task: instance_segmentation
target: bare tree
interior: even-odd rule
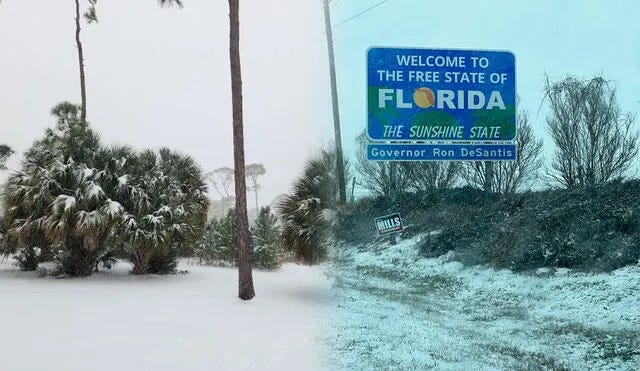
[[[234,170],[228,167],[221,167],[211,172],[206,174],[209,180],[212,184],[217,193],[219,194],[222,199],[228,199],[231,195],[231,186],[234,182]]]
[[[253,190],[255,195],[255,201],[256,213],[260,212],[258,200],[258,190],[262,187],[258,183],[258,177],[264,175],[266,171],[263,165],[258,163],[254,163],[256,164],[251,164],[247,165],[246,170],[246,176],[250,179],[251,183],[248,190]]]
[[[392,166],[391,162],[385,161],[369,161],[367,158],[367,145],[369,141],[364,131],[359,135],[357,139],[359,146],[356,153],[355,170],[358,175],[357,180],[358,185],[369,191],[376,196],[390,196],[392,192]],[[396,166],[396,190],[402,190],[407,189],[411,183],[405,166]]]
[[[440,189],[453,187],[459,180],[463,164],[459,162],[442,161],[432,162],[422,162],[417,161],[402,163],[401,168],[404,168],[411,189],[417,191],[424,191],[436,188]]]
[[[230,62],[232,93],[232,107],[234,154],[236,209],[236,240],[238,252],[239,284],[239,297],[244,300],[251,300],[255,295],[252,277],[251,256],[252,252],[249,242],[249,230],[247,214],[245,168],[244,150],[243,117],[242,86],[239,41],[240,26],[239,21],[239,0],[229,0],[230,38]]]
[[[542,165],[541,153],[542,151],[542,140],[536,139],[529,121],[529,114],[525,111],[520,111],[517,116],[516,121],[517,130],[516,139],[516,145],[517,159],[514,161],[497,161],[493,163],[493,173],[491,178],[490,191],[498,194],[515,193],[532,184],[538,178],[538,170]],[[467,184],[479,188],[485,188],[486,183],[486,162],[468,162],[463,172],[463,176]]]
[[[545,87],[545,98],[549,103],[551,112],[547,118],[548,131],[555,144],[555,152],[547,174],[550,180],[565,187],[600,184],[626,175],[638,153],[638,133],[634,126],[635,118],[631,113],[624,114],[618,104],[615,85],[599,76],[586,80],[581,80],[575,77],[569,76],[558,82],[551,82],[547,77]]]

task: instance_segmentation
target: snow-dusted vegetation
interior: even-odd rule
[[[331,271],[333,279],[331,322],[328,338],[331,363],[337,369],[422,369],[430,368],[458,370],[502,369],[507,370],[584,370],[591,369],[638,370],[640,364],[640,265],[629,266],[605,274],[582,273],[567,269],[543,269],[527,274],[518,274],[506,269],[496,270],[486,266],[466,266],[452,259],[452,253],[435,258],[425,258],[419,255],[419,244],[424,236],[417,236],[393,246],[381,242],[358,246],[340,244],[336,250],[336,259]]]

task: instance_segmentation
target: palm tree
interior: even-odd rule
[[[123,242],[128,246],[134,274],[159,273],[167,273],[175,269],[177,255],[180,249],[199,241],[204,231],[208,206],[208,199],[206,195],[206,182],[200,168],[191,157],[162,148],[159,152],[146,150],[137,157],[136,169],[129,184],[125,186],[128,197],[132,202],[129,212],[125,214],[121,234]]]
[[[92,271],[104,245],[105,240],[122,213],[122,206],[108,197],[103,187],[103,183],[107,176],[106,172],[95,168],[100,142],[98,137],[79,116],[78,107],[69,103],[62,103],[51,111],[58,119],[56,130],[48,130],[44,139],[35,143],[32,149],[28,151],[21,170],[10,177],[4,196],[10,212],[11,226],[8,232],[17,237],[19,247],[29,249],[27,245],[33,234],[43,233],[51,245],[64,247],[58,258],[62,272],[71,275],[89,275]]]
[[[247,214],[245,170],[243,130],[243,114],[241,69],[239,47],[239,0],[229,0],[230,38],[230,62],[232,89],[232,106],[234,153],[235,185],[237,222],[236,227],[236,239],[238,251],[239,285],[239,297],[244,300],[251,300],[255,295],[252,277],[251,258],[252,253],[249,238],[249,230]]]
[[[319,155],[315,156],[306,162],[303,173],[294,183],[292,193],[283,197],[276,206],[282,222],[282,236],[285,248],[293,252],[296,258],[303,263],[312,264],[324,259],[327,251],[322,244],[332,210],[339,204],[339,198],[335,191],[338,182],[335,175],[336,154],[332,151],[322,150]],[[349,171],[348,162],[343,166]]]

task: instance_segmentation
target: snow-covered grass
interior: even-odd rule
[[[328,334],[329,352],[333,366],[339,369],[470,369],[534,370],[538,369],[575,370],[597,369],[640,370],[640,266],[627,267],[608,274],[591,274],[560,270],[542,270],[528,274],[515,274],[507,270],[495,270],[485,266],[465,267],[447,255],[432,259],[421,258],[417,253],[420,236],[391,246],[381,243],[364,247],[340,246],[336,249],[336,262],[331,271],[335,288],[332,292],[331,328]]]
[[[36,272],[21,272],[6,261],[0,265],[0,370],[20,371],[25,370],[83,371],[142,370],[304,370],[323,369],[322,327],[325,319],[329,285],[323,274],[323,267],[307,267],[288,264],[274,272],[253,271],[257,297],[247,303],[237,299],[237,269],[192,266],[182,262],[179,269],[188,269],[189,274],[138,277],[128,274],[129,264],[121,263],[114,270],[79,279],[37,278]]]

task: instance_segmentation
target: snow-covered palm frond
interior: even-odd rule
[[[304,199],[299,201],[298,207],[298,211],[302,212],[305,214],[307,214],[317,207],[321,202],[320,198],[315,197],[311,197],[313,198]]]
[[[125,166],[127,162],[127,158],[126,157],[122,157],[116,161],[116,166],[117,164],[118,168],[121,168]]]
[[[127,231],[132,231],[137,229],[138,228],[138,224],[134,217],[130,214],[125,214],[123,217],[123,223]]]
[[[118,185],[117,186],[117,187],[120,192],[124,190],[127,186],[129,181],[129,175],[125,174],[117,178]]]
[[[66,217],[60,217],[50,216],[46,219],[45,223],[47,233],[50,239],[55,242],[60,242],[65,240],[67,233],[67,229],[68,225]]]
[[[83,191],[83,196],[87,199],[89,200],[98,199],[105,195],[104,191],[101,186],[96,183],[92,181],[87,181],[85,184]]]
[[[154,215],[165,215],[170,217],[168,218],[172,218],[173,215],[172,211],[170,207],[166,205],[164,205],[154,212]]]
[[[105,219],[103,214],[96,210],[88,211],[83,210],[77,213],[76,229],[80,232],[85,232],[94,230],[102,228]]]
[[[108,179],[110,175],[107,171],[103,170],[99,170],[101,171],[97,171],[94,176],[95,179],[98,180]]]
[[[192,229],[188,224],[184,223],[174,223],[169,226],[169,231],[174,233],[181,234],[190,232]]]
[[[144,220],[151,225],[156,229],[162,228],[164,225],[164,217],[162,216],[158,216],[150,214],[143,217],[143,221]]]
[[[119,202],[111,200],[112,199],[107,199],[104,206],[102,207],[101,212],[106,215],[112,219],[114,219],[119,216],[124,212],[124,208]]]
[[[34,187],[28,185],[20,184],[21,185],[13,186],[7,186],[7,192],[10,198],[17,200],[21,199],[32,191]]]
[[[133,232],[132,236],[134,241],[143,241],[147,239],[147,234],[144,230],[140,229],[135,229]]]
[[[32,226],[31,222],[31,218],[20,218],[14,220],[9,230],[7,231],[11,234],[21,235],[24,233],[28,232]]]
[[[77,205],[77,201],[75,197],[67,195],[58,195],[52,203],[52,210],[54,214],[59,214],[63,213],[68,214],[74,210]]]
[[[78,182],[83,182],[88,181],[88,180],[93,178],[96,172],[96,169],[92,168],[82,167],[77,173],[76,175],[78,180]]]

